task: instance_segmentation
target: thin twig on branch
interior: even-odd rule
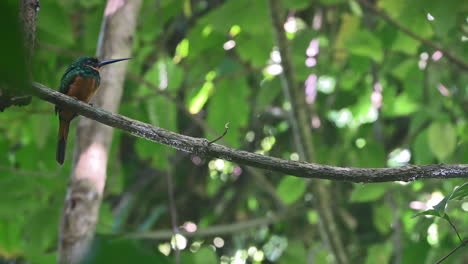
[[[434,264],[439,264],[443,262],[444,261],[458,250],[463,247],[467,245],[468,243],[468,239],[466,239],[460,243],[459,246],[458,246],[455,248],[449,253],[445,256],[443,257]]]
[[[37,96],[62,108],[67,108],[79,114],[109,126],[123,130],[135,136],[170,146],[178,150],[198,155],[218,158],[238,163],[304,178],[310,178],[325,179],[337,181],[366,182],[415,181],[413,180],[436,178],[440,179],[455,178],[468,178],[468,164],[448,165],[444,164],[422,165],[409,165],[393,168],[357,168],[339,167],[287,160],[235,149],[214,143],[210,145],[208,139],[191,137],[179,134],[154,126],[97,108],[78,101],[57,91],[53,90],[38,83],[33,83]]]

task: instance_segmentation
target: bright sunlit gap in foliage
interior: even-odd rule
[[[287,20],[286,21],[283,26],[285,31],[286,31],[286,35],[288,39],[292,39],[295,37],[296,33],[306,28],[307,26],[303,20],[301,18],[292,16],[288,16]]]
[[[250,142],[254,142],[253,141],[255,138],[255,132],[253,131],[249,131],[247,132],[245,137],[246,141]]]
[[[410,202],[409,207],[415,210],[426,210],[431,209],[441,201],[444,197],[444,196],[441,192],[437,191],[438,192],[434,192],[429,195],[427,201],[414,201]],[[425,215],[426,218],[431,218],[434,216],[429,215]]]
[[[382,105],[383,99],[382,90],[383,92],[383,87],[381,83],[380,82],[376,82],[373,87],[374,88],[372,93],[371,96],[372,107],[376,109],[380,109]]]
[[[322,75],[324,76],[320,76],[317,81],[317,90],[326,94],[330,94],[334,92],[335,90],[336,81],[334,77],[330,76],[328,76]]]
[[[253,247],[249,247],[248,251],[247,251],[250,258],[252,258],[254,262],[262,262],[264,259],[264,254],[262,250],[258,250],[256,247],[252,246]]]
[[[357,148],[362,149],[364,146],[365,148],[366,142],[367,141],[363,138],[360,138],[356,139],[355,143]]]
[[[333,110],[328,112],[327,117],[330,121],[334,122],[337,127],[340,128],[347,127],[354,128],[358,127],[363,124],[375,122],[378,117],[378,110],[369,103],[367,107],[362,110],[355,116],[353,114],[350,109],[346,108],[341,109],[337,111],[338,110]]]
[[[223,247],[225,242],[223,241],[225,240],[220,237],[215,237],[213,240],[213,245],[217,248],[221,248]]]
[[[197,252],[201,247],[203,243],[202,241],[197,241],[193,242],[190,246],[189,250],[194,253],[195,252]]]
[[[306,66],[310,68],[310,67],[314,67],[317,63],[317,62],[316,58],[310,57],[306,59],[305,64]]]
[[[428,209],[432,208],[442,201],[443,198],[444,200],[444,196],[441,192],[437,191],[438,192],[433,192],[430,197],[426,203],[425,208]]]
[[[434,21],[434,17],[429,13],[427,13],[427,17],[426,15],[428,21]]]
[[[289,16],[291,17],[288,17],[286,22],[284,23],[284,27],[285,31],[289,33],[293,33],[297,32],[297,24],[296,20],[293,16]]]
[[[191,233],[198,231],[197,230],[197,225],[195,223],[188,221],[183,224],[184,229],[188,232]]]
[[[261,146],[263,151],[267,152],[270,151],[276,142],[276,138],[273,136],[267,136],[269,137],[265,137],[261,142]]]
[[[387,165],[390,167],[394,167],[406,165],[410,161],[411,157],[411,152],[407,149],[402,149],[398,148],[394,150],[389,154],[389,157],[387,161]]]
[[[450,92],[443,84],[439,83],[438,85],[437,83],[437,88],[441,95],[445,96],[446,97],[450,96],[451,94]]]
[[[433,61],[437,61],[441,59],[443,57],[443,53],[440,51],[439,50],[435,51],[432,55],[432,59]]]
[[[272,235],[274,236],[271,236],[268,242],[263,246],[263,250],[267,259],[273,262],[279,259],[282,255],[286,249],[288,245],[288,241],[286,237],[276,235]]]
[[[316,66],[317,62],[316,56],[318,55],[319,51],[319,41],[318,39],[314,39],[312,40],[311,40],[306,50],[306,54],[307,58],[306,57],[305,65],[310,68]]]
[[[159,73],[159,87],[161,90],[165,90],[168,86],[168,74],[167,67],[166,63],[160,63],[159,65],[158,63]]]
[[[224,160],[220,159],[216,159],[214,165],[215,163],[215,169],[219,171],[222,171],[224,168]]]
[[[430,245],[434,246],[439,244],[439,239],[438,226],[436,223],[432,223],[429,227],[427,231],[428,235],[427,236],[427,241]]]
[[[231,264],[245,264],[248,257],[248,255],[247,250],[243,249],[238,249],[240,250],[237,250],[231,261]]]
[[[168,256],[169,255],[171,251],[171,247],[170,243],[163,243],[158,245],[158,250],[163,254],[166,256]]]
[[[468,202],[463,202],[461,206],[462,210],[465,210],[463,211],[468,212]]]
[[[176,249],[181,250],[185,249],[187,245],[187,238],[180,234],[175,234],[171,239],[171,245],[172,249]]]
[[[305,83],[305,87],[306,103],[308,104],[312,104],[315,102],[317,91],[317,76],[314,74],[310,74],[306,80]]]
[[[294,153],[296,152],[290,154],[290,160],[294,161],[298,161],[299,160],[299,156],[298,153]]]
[[[274,76],[281,74],[283,71],[283,69],[281,65],[281,56],[277,48],[275,46],[270,54],[270,60],[268,66],[264,69],[265,73],[269,75]]]
[[[334,122],[337,127],[342,128],[351,123],[353,116],[352,118],[352,114],[350,110],[346,108],[345,108],[338,111],[330,111],[328,114],[329,119]]]
[[[420,59],[418,63],[418,68],[422,70],[426,68],[428,59],[429,59],[429,54],[426,52],[422,52],[420,55]]]
[[[233,49],[236,45],[236,42],[233,40],[229,40],[223,44],[223,49],[225,50],[229,50]]]
[[[321,120],[319,116],[316,114],[315,113],[312,117],[311,124],[312,128],[316,129],[320,128],[321,124]]]
[[[319,53],[319,41],[318,39],[315,39],[311,40],[306,50],[306,55],[309,57],[314,57],[318,55]]]

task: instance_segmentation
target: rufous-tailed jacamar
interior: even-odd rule
[[[96,58],[92,57],[80,57],[73,62],[68,68],[61,79],[60,92],[81,101],[88,103],[99,87],[100,81],[100,76],[99,72],[101,67],[105,65],[129,59],[129,58],[107,60],[105,61],[100,61]],[[76,113],[65,109],[61,109],[56,106],[55,111],[59,116],[59,128],[58,143],[56,155],[56,159],[59,164],[63,164],[65,156],[66,144],[70,123],[72,119],[76,117]]]

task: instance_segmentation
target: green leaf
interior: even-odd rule
[[[443,161],[451,155],[455,149],[456,145],[456,133],[455,129],[451,123],[446,121],[442,122],[438,121],[431,124],[428,130],[428,142],[430,149],[435,156],[441,161]]]
[[[270,107],[276,97],[277,98],[281,93],[281,87],[280,78],[276,77],[269,80],[265,80],[261,82],[260,86],[260,90],[258,93],[257,98],[257,102],[255,106],[255,109],[257,113],[265,111],[268,107]]]
[[[374,184],[359,185],[355,185],[354,189],[351,194],[351,202],[367,202],[376,200],[382,197],[392,184],[388,183],[372,183]]]
[[[303,243],[300,241],[294,241],[290,243],[289,242],[287,248],[284,253],[279,260],[279,264],[301,263],[306,259],[307,259],[307,252],[305,248]]]
[[[450,200],[461,200],[466,199],[464,198],[468,196],[468,182],[465,183],[459,187],[455,188],[451,195]]]
[[[16,257],[21,255],[23,250],[24,240],[22,239],[21,230],[22,221],[19,218],[18,221],[11,221],[0,218],[0,256],[7,259]]]
[[[306,185],[304,179],[296,177],[290,176],[284,176],[283,178],[277,187],[277,191],[278,195],[283,202],[287,205],[293,204],[295,202],[302,197],[305,192],[306,188]]]
[[[366,30],[361,30],[356,33],[353,37],[348,39],[345,43],[345,47],[352,53],[356,55],[368,57],[372,59],[377,62],[382,62],[383,58],[383,51],[382,44],[378,38],[370,32]]]
[[[262,67],[266,65],[270,56],[270,53],[273,47],[273,36],[267,32],[260,32],[255,34],[249,33],[241,33],[236,39],[236,45],[235,49],[241,58],[246,61],[251,62],[254,67]]]
[[[311,5],[311,1],[307,0],[282,0],[282,6],[287,9],[293,9],[297,11],[305,9],[309,6]]]
[[[131,263],[150,264],[156,263],[160,264],[168,264],[173,263],[172,259],[163,255],[157,251],[149,251],[135,241],[119,238],[117,239],[110,236],[97,235],[94,240],[90,251],[81,264],[93,264],[104,263],[125,264]]]
[[[346,2],[346,0],[320,0],[319,2],[326,5],[334,5]]]
[[[114,218],[112,210],[108,202],[103,202],[100,207],[99,210],[99,217],[96,229],[96,232],[101,233],[110,233],[114,224]]]
[[[4,94],[7,88],[7,92],[13,94],[24,94],[27,89],[30,89],[26,65],[26,53],[24,49],[22,32],[21,27],[21,21],[18,15],[20,14],[18,1],[0,1],[0,10],[2,10],[2,14],[0,17],[0,22],[3,28],[9,30],[4,30],[2,33],[2,40],[0,43],[0,54],[1,58],[0,65],[0,88]]]
[[[67,46],[74,44],[73,39],[73,32],[71,24],[71,14],[68,13],[67,10],[56,1],[42,1],[41,4],[41,10],[46,10],[50,14],[41,16],[38,20],[37,26],[38,30],[38,35],[37,39],[51,43]]]
[[[175,60],[178,61],[182,60],[183,59],[189,55],[189,40],[185,38],[177,45],[176,50]]]
[[[402,32],[398,32],[395,40],[392,45],[391,49],[395,51],[399,51],[406,54],[411,55],[415,55],[418,49],[419,49],[420,43],[419,41],[414,39]]]
[[[417,65],[417,61],[413,59],[409,59],[405,60],[396,67],[393,69],[392,74],[397,78],[402,81],[406,80],[405,79],[411,71],[418,67]]]
[[[144,79],[150,82],[154,85],[162,90],[166,90],[173,94],[175,93],[180,86],[182,82],[184,74],[181,68],[177,65],[168,57],[163,57],[156,62],[144,75]],[[154,88],[148,87],[149,90],[153,90]],[[143,84],[142,86],[147,86]]]
[[[367,255],[366,264],[385,263],[389,263],[392,251],[392,244],[388,242],[387,243],[381,244],[375,244],[371,245],[368,249]]]
[[[360,19],[358,16],[354,16],[347,13],[341,14],[341,24],[336,38],[335,45],[335,52],[334,56],[338,63],[342,63],[346,59],[347,55],[346,50],[346,43],[351,40],[359,29],[360,23]]]
[[[415,164],[429,164],[434,160],[434,156],[431,151],[430,148],[427,143],[428,141],[427,136],[428,138],[428,134],[427,130],[425,130],[416,137],[412,146],[414,154],[414,158]]]
[[[434,209],[439,212],[439,215],[442,216],[445,214],[445,209],[448,201],[451,200],[460,200],[464,199],[464,197],[468,195],[468,183],[466,183],[459,187],[456,187],[453,191],[442,199],[438,204],[434,206]]]
[[[388,103],[384,104],[383,107],[383,112],[386,116],[390,117],[401,116],[405,116],[410,114],[418,110],[419,108],[419,104],[418,104],[413,100],[409,97],[408,93],[404,92],[395,97],[393,100],[387,100]],[[385,94],[384,97],[385,99]]]
[[[378,3],[378,7],[381,8],[387,12],[390,16],[395,18],[399,16],[402,10],[407,7],[407,2],[404,0],[380,0]]]
[[[458,14],[466,12],[467,8],[460,8],[461,1],[457,0],[449,0],[445,1],[431,1],[427,2],[427,12],[431,14],[435,18],[430,23],[436,33],[444,38],[448,39],[452,31],[451,30],[456,27],[457,20]]]
[[[203,247],[199,250],[193,255],[193,263],[198,264],[215,264],[219,263],[218,259],[215,252],[211,248],[204,246],[206,247]]]
[[[206,81],[203,85],[195,95],[195,96],[190,99],[188,107],[191,114],[197,114],[204,106],[208,100],[212,93],[214,87],[213,82],[209,81]]]
[[[208,114],[207,119],[209,126],[217,131],[221,134],[224,130],[224,125],[230,121],[229,130],[223,139],[233,147],[237,147],[240,145],[241,133],[242,130],[247,124],[250,106],[247,102],[249,93],[248,85],[245,78],[241,77],[230,80],[222,80],[215,85],[215,91],[209,103],[207,111]]]
[[[468,182],[467,182],[462,185],[458,187],[454,188],[454,189],[451,193],[446,196],[436,205],[431,209],[415,214],[413,217],[424,215],[430,215],[444,218],[446,215],[445,211],[447,203],[450,200],[461,200],[468,196]],[[450,221],[451,220],[447,219],[446,220],[450,222]]]
[[[241,30],[247,32],[257,34],[261,34],[267,32],[272,32],[270,20],[270,16],[268,2],[265,0],[258,0],[254,1],[246,0],[238,0],[234,1],[228,1],[201,19],[201,23],[212,25],[213,29],[219,32],[226,33],[232,26],[236,25],[240,26]]]
[[[373,209],[373,215],[372,219],[375,226],[379,231],[380,233],[384,234],[388,233],[391,229],[393,227],[391,227],[393,220],[393,211],[388,205],[384,204],[382,205],[375,205]]]

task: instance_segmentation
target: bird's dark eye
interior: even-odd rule
[[[98,64],[98,60],[95,58],[90,58],[88,61],[88,65],[90,65],[94,67],[96,67]]]

